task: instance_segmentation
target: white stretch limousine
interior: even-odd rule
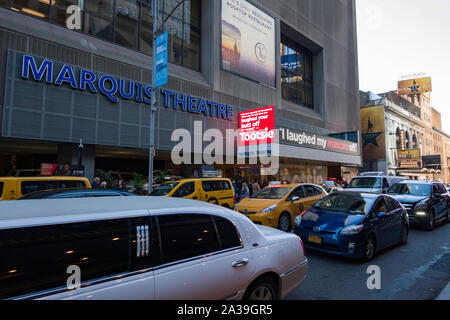
[[[307,261],[301,240],[295,235],[264,227],[254,225],[249,219],[238,213],[218,206],[191,200],[157,197],[110,197],[106,198],[60,199],[0,202],[0,299],[120,299],[207,300],[232,299],[267,300],[283,298],[297,287],[306,277]]]

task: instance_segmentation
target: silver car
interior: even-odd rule
[[[210,204],[185,199],[142,197],[113,197],[105,198],[32,200],[26,201],[10,201],[0,203],[0,238],[6,240],[0,242],[0,299],[154,299],[183,300],[232,299],[271,300],[283,298],[297,287],[305,279],[307,264],[302,241],[298,236],[269,228],[255,225],[246,217],[236,212]]]

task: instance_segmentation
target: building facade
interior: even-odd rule
[[[361,164],[358,134],[360,130],[355,1],[277,1],[187,0],[167,20],[165,27],[169,34],[168,49],[169,71],[168,83],[155,97],[158,103],[155,113],[155,170],[172,170],[180,175],[189,176],[196,170],[219,168],[229,178],[239,174],[248,179],[263,179],[261,165],[206,164],[174,165],[171,160],[171,150],[178,143],[171,138],[175,129],[185,129],[198,137],[212,127],[224,131],[238,128],[238,113],[266,106],[275,106],[275,128],[304,136],[310,135],[312,141],[327,139],[323,148],[285,140],[280,146],[280,172],[271,178],[318,183],[329,178],[329,168],[348,168],[339,172],[352,172]],[[85,176],[92,179],[96,169],[148,173],[148,150],[150,142],[150,118],[153,12],[150,1],[139,0],[45,1],[0,0],[0,176],[14,169],[34,169],[45,163],[83,164]],[[165,19],[179,2],[174,0],[161,1],[160,14]],[[248,48],[256,33],[262,40]],[[330,137],[337,134],[352,137],[346,140]],[[239,13],[248,19],[234,19]],[[202,151],[194,150],[191,158]]]

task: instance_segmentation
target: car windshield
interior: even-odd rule
[[[268,187],[258,192],[250,197],[252,199],[281,199],[285,197],[292,189],[293,188],[287,187]]]
[[[425,184],[404,183],[400,183],[392,186],[388,191],[389,194],[393,194],[402,195],[406,194],[416,196],[431,196],[431,185]]]
[[[353,178],[348,187],[348,189],[355,188],[380,188],[381,186],[381,178]]]
[[[315,203],[313,207],[324,210],[331,211],[341,212],[354,215],[365,215],[370,211],[375,199],[373,198],[368,198],[360,196],[349,195],[341,194],[332,194]]]
[[[173,182],[175,183],[165,183],[156,188],[150,195],[153,196],[164,196],[168,194],[180,183],[176,182]]]

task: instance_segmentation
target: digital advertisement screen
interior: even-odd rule
[[[276,75],[275,66],[275,19],[246,1],[239,0],[222,0],[222,68],[227,71],[234,73],[249,79],[274,88]]]

